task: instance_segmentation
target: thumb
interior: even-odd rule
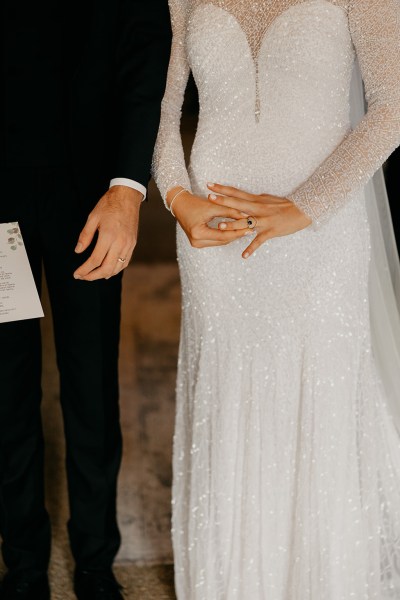
[[[87,249],[91,243],[96,232],[98,228],[99,220],[94,216],[90,214],[85,225],[85,226],[81,232],[75,250],[76,253],[81,253]]]

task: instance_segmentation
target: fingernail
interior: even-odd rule
[[[78,253],[82,250],[83,246],[83,244],[79,242],[76,247],[75,250],[75,252],[79,252]]]
[[[249,257],[249,253],[247,252],[243,254],[243,258],[246,259]]]
[[[74,274],[74,278],[77,280],[81,280],[81,276],[80,275]]]
[[[208,187],[213,188],[215,184],[214,183],[210,183],[210,181],[207,185]]]
[[[221,222],[219,226],[220,228],[221,229],[226,229],[227,227],[226,223],[222,222],[222,224]]]
[[[214,194],[210,194],[210,196],[209,196],[211,200],[216,200],[217,198],[218,197]]]

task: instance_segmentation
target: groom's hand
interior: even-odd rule
[[[107,279],[117,274],[129,265],[137,240],[140,207],[143,197],[141,193],[126,186],[114,186],[109,189],[106,194],[102,197],[88,217],[86,224],[79,237],[75,252],[82,253],[88,248],[97,231],[98,235],[97,242],[90,257],[74,273],[74,278],[89,281],[101,279]]]

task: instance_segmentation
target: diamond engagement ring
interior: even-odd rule
[[[118,260],[119,262],[124,263],[125,263],[127,259],[125,258],[123,258],[119,257]]]
[[[253,217],[248,217],[247,220],[247,224],[249,229],[254,229],[257,225],[257,219]]]

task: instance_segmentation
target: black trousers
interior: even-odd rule
[[[121,277],[91,283],[74,280],[72,274],[88,255],[78,256],[73,252],[78,236],[87,216],[87,209],[82,209],[67,168],[28,169],[1,169],[2,195],[0,206],[0,222],[19,221],[35,279],[39,288],[43,264],[52,307],[67,451],[67,470],[70,506],[69,532],[72,551],[78,567],[82,569],[110,568],[120,544],[120,536],[116,520],[116,486],[121,457],[121,436],[119,420],[117,368],[120,316]],[[41,398],[41,344],[39,319],[0,324],[0,529],[4,561],[10,571],[44,572],[48,567],[51,535],[48,515],[45,509],[43,463],[43,439],[40,410]]]

